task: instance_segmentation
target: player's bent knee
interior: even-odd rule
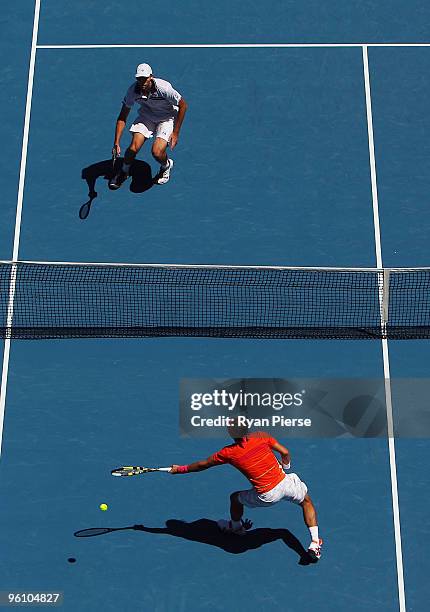
[[[165,146],[153,146],[152,150],[152,154],[156,159],[164,157],[166,150],[167,147]]]

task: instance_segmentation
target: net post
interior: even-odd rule
[[[17,275],[18,267],[16,262],[12,262],[11,265],[10,281],[9,286],[8,300],[6,313],[5,338],[10,340],[12,337],[13,325],[14,303],[16,287]]]
[[[382,303],[382,311],[381,315],[382,321],[382,330],[383,338],[387,339],[387,328],[389,313],[389,305],[390,283],[390,277],[391,269],[387,269],[383,268],[383,280]]]

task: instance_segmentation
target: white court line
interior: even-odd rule
[[[401,533],[400,516],[398,494],[397,475],[393,419],[388,343],[388,342],[383,338],[382,345],[387,421],[391,483],[393,515],[396,555],[399,604],[400,612],[406,612]],[[363,63],[368,133],[373,209],[376,257],[377,267],[383,268],[382,258],[379,213],[376,168],[374,144],[370,81],[367,46],[363,46]]]
[[[430,43],[296,43],[228,43],[224,44],[77,44],[55,45],[37,45],[37,49],[104,49],[127,48],[346,48],[351,47],[355,48],[374,47],[430,47]]]
[[[35,0],[33,29],[29,67],[26,104],[23,133],[22,148],[18,190],[12,260],[15,262],[18,259],[21,223],[23,200],[27,155],[33,87],[36,53],[38,31],[40,11],[40,0]],[[10,338],[6,337],[4,347],[1,384],[0,391],[0,456],[1,454],[2,440],[5,410],[7,383],[9,366],[10,348]],[[16,271],[12,268],[11,279],[9,289],[7,316],[7,327],[12,327],[14,297],[15,293]]]

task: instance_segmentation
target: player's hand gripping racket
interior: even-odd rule
[[[137,466],[126,466],[120,467],[111,471],[112,476],[131,476],[143,474],[150,472],[170,472],[172,467],[164,467],[152,468]]]
[[[116,170],[115,169],[115,164],[119,154],[118,146],[116,145],[114,145],[112,149],[112,171]]]

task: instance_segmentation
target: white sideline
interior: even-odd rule
[[[16,261],[18,257],[20,237],[22,209],[26,167],[30,121],[33,87],[36,53],[38,31],[40,11],[40,0],[35,0],[32,40],[29,65],[27,92],[23,134],[20,170],[18,188],[17,202],[14,237],[12,261]],[[10,338],[5,338],[4,345],[1,384],[0,391],[0,454],[1,456],[7,385],[10,353]],[[11,327],[13,315],[13,306],[15,291],[15,276],[13,269],[9,289],[8,304],[7,327]]]
[[[399,612],[406,612],[401,532],[398,493],[396,461],[393,420],[388,341],[382,338],[383,368],[384,372],[388,438],[393,514],[397,572],[399,604]],[[370,79],[367,46],[363,46],[363,64],[366,104],[371,180],[375,240],[376,262],[378,268],[383,268],[380,231],[378,195],[373,130]]]

